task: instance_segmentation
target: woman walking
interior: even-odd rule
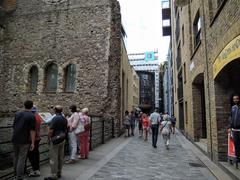
[[[149,130],[150,122],[146,114],[144,113],[142,116],[142,124],[144,137],[144,141],[147,141],[148,140],[148,136]]]
[[[160,127],[160,131],[162,134],[166,148],[169,149],[170,139],[170,134],[172,131],[172,125],[168,114],[164,114],[163,117],[163,121],[161,123]]]
[[[68,130],[69,128],[68,136],[69,140],[70,154],[69,160],[68,160],[64,163],[68,164],[72,164],[76,162],[76,158],[77,148],[77,137],[74,131],[76,128],[79,122],[79,115],[77,111],[77,106],[75,105],[71,105],[69,109],[71,110],[72,114],[70,117],[71,118],[67,118],[68,122]]]
[[[142,137],[143,133],[143,128],[142,124],[143,116],[142,117],[143,113],[141,112],[140,111],[138,124],[139,132],[139,137]]]
[[[125,137],[129,137],[130,135],[130,119],[131,121],[129,114],[129,112],[127,111],[125,111],[125,115],[123,121],[123,123],[125,131]]]
[[[81,113],[79,113],[80,118],[80,122],[83,124],[84,128],[84,132],[83,132],[79,134],[80,148],[80,158],[83,159],[88,159],[89,151],[89,143],[90,129],[90,125],[91,121],[89,115],[88,117],[88,112],[89,112],[88,108],[84,108]]]

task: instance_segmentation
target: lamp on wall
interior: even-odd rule
[[[190,0],[175,0],[174,2],[175,6],[180,6],[180,7],[188,5],[190,2]]]

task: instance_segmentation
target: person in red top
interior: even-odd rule
[[[150,122],[146,114],[144,113],[142,116],[142,125],[143,129],[144,139],[146,142],[148,139],[148,134],[149,130]]]
[[[42,121],[43,121],[39,114],[37,113],[37,109],[34,105],[31,110],[33,112],[35,119],[35,129],[36,133],[35,140],[35,147],[33,151],[29,151],[28,154],[28,158],[32,167],[33,171],[29,173],[29,176],[35,177],[40,176],[40,168],[39,164],[40,160],[39,149],[39,144],[41,139],[40,136],[40,132]]]

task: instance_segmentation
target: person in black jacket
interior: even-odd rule
[[[231,132],[232,132],[234,142],[235,150],[235,154],[236,158],[235,159],[236,166],[238,169],[238,162],[240,162],[240,96],[237,94],[233,96],[233,101],[235,105],[233,106],[232,107],[231,112],[231,116],[230,127],[228,131]]]

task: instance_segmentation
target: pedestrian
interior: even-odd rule
[[[127,111],[125,111],[125,117],[124,115],[123,123],[125,131],[125,137],[129,137],[130,135],[130,119],[129,112]]]
[[[133,136],[134,136],[135,126],[136,117],[134,111],[131,111],[130,120],[131,134]]]
[[[79,118],[79,113],[77,111],[77,107],[76,105],[72,105],[68,108],[71,110],[71,114],[72,113],[70,117],[67,117],[68,123],[68,136],[69,146],[70,154],[69,159],[64,163],[69,164],[74,164],[76,162],[77,146],[77,136],[74,131],[76,128],[79,122],[80,116]]]
[[[157,148],[157,142],[158,138],[159,126],[161,118],[159,113],[157,111],[159,110],[155,109],[155,113],[154,111],[150,116],[150,121],[152,133],[152,146],[155,148]]]
[[[240,96],[238,94],[234,94],[236,95],[233,95],[233,101],[235,105],[233,107],[232,105],[231,114],[231,119],[229,127],[228,132],[232,134],[234,143],[235,151],[235,156],[234,163],[236,164],[236,168],[238,168],[238,164],[240,161]]]
[[[143,113],[141,112],[140,111],[138,124],[139,132],[139,137],[142,137],[143,133],[143,128],[142,124],[143,116],[142,118]]]
[[[66,118],[63,116],[62,111],[63,110],[62,106],[58,105],[56,106],[55,107],[55,115],[51,121],[49,125],[48,139],[49,147],[50,164],[51,172],[51,176],[43,178],[45,179],[43,180],[54,180],[62,177],[62,170],[64,155],[64,151],[65,141],[67,133],[67,127],[68,123]]]
[[[31,111],[31,110],[33,106],[33,101],[28,100],[24,102],[24,104],[25,110],[24,110],[20,112],[16,113],[13,124],[13,134],[12,139],[14,155],[14,159],[13,163],[14,167],[14,171],[15,179],[19,180],[21,179],[25,179],[24,169],[28,151],[34,151],[36,133],[35,128],[35,119],[34,115]]]
[[[148,140],[148,136],[149,130],[150,122],[146,114],[144,112],[142,116],[143,117],[142,122],[143,131],[144,137],[144,141],[147,141]]]
[[[34,146],[34,150],[30,151],[28,151],[28,158],[30,163],[32,167],[32,172],[31,172],[27,175],[31,177],[36,177],[40,176],[40,159],[39,148],[39,144],[41,140],[40,134],[41,126],[41,125],[43,121],[41,117],[38,113],[37,111],[37,107],[35,106],[33,106],[31,110],[34,115],[35,119],[35,131],[36,133]]]
[[[172,126],[173,134],[175,134],[175,129],[176,123],[176,119],[174,115],[172,115],[171,120]]]
[[[163,117],[163,121],[161,123],[160,127],[160,131],[163,137],[166,148],[169,149],[170,139],[170,135],[172,128],[171,122],[169,117],[168,114],[164,114]]]
[[[89,112],[88,108],[84,108],[81,113],[79,113],[80,118],[80,122],[83,124],[84,128],[84,132],[80,133],[78,136],[80,144],[80,158],[83,159],[88,159],[89,151],[89,143],[90,133],[91,121],[89,115],[88,117],[88,112]]]

